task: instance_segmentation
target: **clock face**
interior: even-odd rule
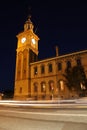
[[[22,44],[23,43],[27,40],[26,39],[24,36],[21,40]]]
[[[32,42],[35,46],[36,43],[34,38],[32,38]]]

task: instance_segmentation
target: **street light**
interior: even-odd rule
[[[53,86],[51,90],[52,92],[52,101],[53,99],[53,95],[54,89]]]
[[[44,95],[46,98],[46,88],[45,84],[43,84],[43,89]]]

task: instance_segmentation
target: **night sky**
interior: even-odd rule
[[[59,48],[59,54],[61,55],[69,53],[87,49],[87,4],[83,1],[79,1],[81,0],[71,2],[67,1],[63,0],[65,1],[59,0],[62,2],[58,2],[57,0],[50,1],[52,0],[43,0],[45,1],[39,0],[41,1],[35,0],[22,0],[16,1],[2,1],[0,4],[0,91],[2,92],[7,89],[13,89],[14,85],[15,73],[15,64],[16,58],[15,60],[16,52],[17,40],[16,35],[22,31],[23,31],[23,26],[26,20],[28,15],[31,14],[31,19],[35,27],[34,29],[36,33],[39,37],[40,38],[39,45],[39,59],[43,59],[56,56],[55,55],[55,46],[57,45]]]

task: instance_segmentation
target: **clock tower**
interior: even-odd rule
[[[29,66],[31,65],[28,65],[32,62],[33,62],[37,61],[38,53],[38,42],[39,38],[38,37],[34,32],[33,30],[34,26],[32,22],[31,23],[31,18],[30,15],[24,25],[24,31],[18,34],[17,36],[18,42],[17,41],[16,57],[16,61],[15,76],[15,80],[14,95],[14,99],[24,99],[24,100],[29,97],[30,97],[31,88],[30,87],[30,70]]]

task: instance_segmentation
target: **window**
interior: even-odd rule
[[[55,82],[51,81],[49,83],[49,91],[52,92],[54,91],[54,83]]]
[[[60,63],[58,63],[58,69],[59,71],[62,70],[62,64]]]
[[[52,72],[52,64],[49,64],[49,72]]]
[[[80,83],[81,90],[85,90],[86,88],[84,84],[82,83]]]
[[[45,92],[46,90],[46,84],[47,83],[43,82],[41,84],[41,92]]]
[[[81,65],[81,60],[79,59],[77,59],[77,65]]]
[[[41,74],[44,74],[45,73],[45,69],[43,64],[41,67]]]
[[[69,61],[67,61],[67,68],[71,68],[71,62]]]
[[[38,92],[38,84],[36,83],[34,83],[34,92]]]
[[[30,49],[29,53],[30,55],[29,59],[30,63],[34,62],[38,60],[38,56]]]
[[[37,67],[34,67],[34,75],[37,75]]]
[[[64,84],[63,80],[60,80],[59,82],[59,86],[61,91],[64,91]]]

